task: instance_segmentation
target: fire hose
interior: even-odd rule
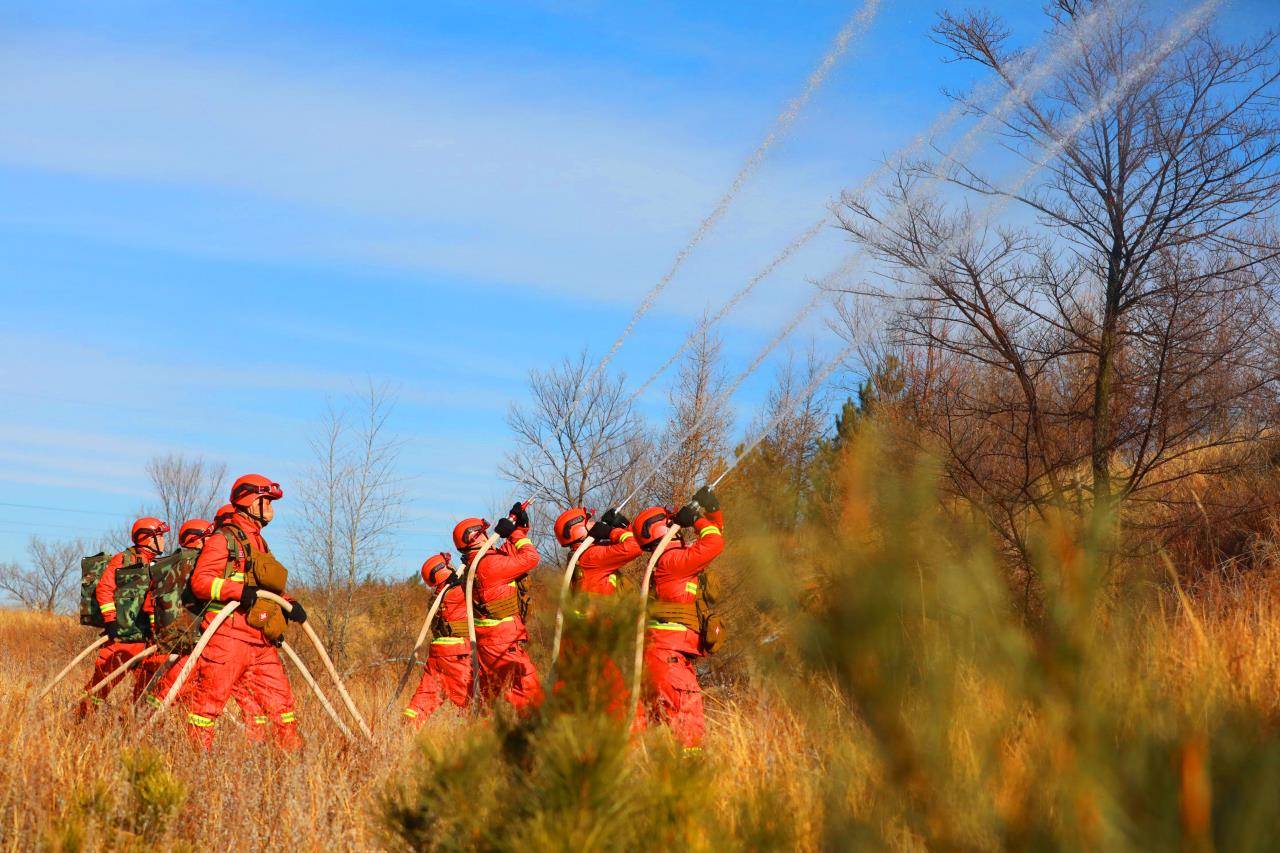
[[[240,601],[229,601],[214,617],[197,642],[156,713],[143,724],[143,730],[152,726],[164,710],[171,706],[174,700],[178,696],[211,638],[221,626],[239,607]],[[346,736],[351,737],[351,732],[336,715],[331,704],[310,673],[290,646],[282,644],[287,654],[320,700],[323,706]],[[259,595],[275,600],[284,607],[292,608],[289,603],[266,591],[259,591]],[[318,649],[323,650],[313,632],[308,632]],[[327,663],[331,667],[331,661],[324,655]],[[337,681],[336,673],[331,672]]]
[[[355,740],[353,733],[341,720],[330,702],[308,669],[292,647],[286,642],[282,642],[281,647],[320,701],[322,706],[346,738],[351,741]]]
[[[575,550],[571,556],[564,572],[558,598],[548,679],[548,683],[555,684],[554,674],[559,654],[562,639],[564,620],[564,609],[569,593],[575,568],[581,555],[596,541],[588,535]]]
[[[235,612],[239,605],[240,601],[230,601],[216,614],[204,631],[184,663],[176,679],[157,710],[142,726],[144,730],[150,727],[172,703],[178,695],[194,668],[207,644],[219,627]]]
[[[500,537],[495,533],[488,537],[468,566],[465,590],[466,611],[468,630],[468,635],[471,646],[472,674],[472,701],[478,699],[478,690],[480,678],[480,671],[478,655],[478,647],[475,626],[473,595],[474,581],[477,567],[482,557],[496,544]]]
[[[426,642],[430,629],[431,624],[448,588],[444,586],[436,596],[427,614],[405,667],[404,671],[383,713],[389,713],[406,685],[417,659],[417,653]]]
[[[98,638],[73,658],[32,700],[33,705],[45,696],[79,663],[109,640],[108,636],[104,635]]]
[[[362,732],[367,739],[372,740],[372,733],[351,698],[341,678],[318,636],[308,622],[303,622],[302,627],[329,673],[336,686],[346,708],[358,724]],[[287,613],[291,611],[293,607],[292,603],[274,593],[261,589],[257,592],[259,597],[276,603]]]
[[[93,685],[86,690],[86,695],[91,695],[108,686],[121,677],[138,662],[158,651],[159,645],[150,645],[127,660],[96,684]]]
[[[643,662],[648,593],[652,575],[657,562],[668,545],[681,529],[679,525],[673,523],[657,545],[646,566],[640,590],[641,607],[637,622],[634,668],[628,708],[634,708],[639,700],[643,669]]]

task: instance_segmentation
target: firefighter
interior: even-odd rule
[[[77,707],[77,715],[82,718],[93,708],[102,704],[118,680],[105,688],[94,690],[96,684],[146,648],[150,640],[150,616],[152,603],[148,592],[149,576],[146,568],[164,551],[165,535],[171,529],[167,523],[155,517],[141,517],[131,527],[132,545],[113,556],[106,566],[95,590],[95,597],[102,615],[105,633],[110,639],[99,650],[85,696]],[[134,672],[134,699],[140,696],[146,682]]]
[[[211,638],[195,668],[191,690],[184,691],[189,733],[197,747],[208,749],[212,743],[217,719],[239,684],[260,704],[262,713],[268,717],[276,744],[290,750],[300,746],[294,699],[276,647],[283,634],[283,619],[303,623],[307,615],[300,603],[291,600],[292,610],[283,618],[273,604],[258,601],[258,589],[270,583],[282,589],[284,569],[273,556],[261,531],[274,517],[274,502],[284,497],[280,485],[254,473],[235,480],[229,499],[235,510],[206,541],[191,576],[191,588],[196,597],[209,602],[204,621],[205,627],[228,600],[241,602],[236,611]]]
[[[629,520],[616,509],[609,509],[597,521],[591,511],[581,507],[567,509],[556,519],[553,531],[557,541],[571,555],[588,536],[594,540],[581,554],[576,565],[571,588],[578,601],[585,599],[589,603],[586,611],[576,609],[571,611],[571,618],[601,618],[593,605],[598,602],[615,600],[618,590],[620,569],[642,553],[638,543],[629,526]],[[574,673],[584,680],[583,688],[593,698],[602,692],[606,709],[613,716],[620,717],[626,704],[627,690],[620,668],[605,650],[599,650],[600,663],[599,671]],[[562,641],[561,656],[566,660],[562,671],[574,671],[574,661],[588,657],[591,650],[582,647],[569,635]],[[563,682],[557,680],[556,692],[563,688]]]
[[[186,521],[179,527],[177,536],[179,549],[189,549],[198,551],[202,546],[204,539],[213,529],[213,525],[205,519],[194,518]],[[157,644],[162,646],[157,652],[137,665],[138,676],[144,685],[150,685],[157,672],[167,659],[169,651],[164,647],[161,640],[157,639]],[[156,633],[156,621],[154,612],[156,591],[154,578],[152,578],[148,596],[152,603],[150,623],[153,637]],[[167,673],[161,677],[171,684],[177,672],[171,668],[172,676]],[[154,693],[147,693],[146,700],[153,703]]]
[[[266,741],[269,718],[243,680],[234,685],[232,694],[243,715],[246,737],[253,742]],[[161,647],[156,655],[144,662],[149,671],[148,680],[152,680],[157,669],[167,664],[167,668],[144,698],[154,709],[160,707],[187,659],[187,655],[181,655],[173,663],[167,663],[169,650]],[[215,524],[202,519],[190,519],[180,526],[178,534],[179,547],[198,551],[202,550],[205,542],[215,529]],[[227,503],[215,513],[216,524],[228,522],[234,514],[234,507]],[[190,691],[190,680],[186,689]]]
[[[683,528],[692,528],[697,538],[689,546],[675,538],[657,560],[651,580],[649,610],[644,656],[647,681],[647,704],[651,716],[668,725],[687,753],[700,750],[705,728],[702,695],[695,668],[697,658],[714,652],[720,641],[720,623],[710,610],[714,602],[713,579],[708,567],[723,550],[723,521],[718,498],[705,486],[673,518],[664,507],[652,507],[638,514],[631,527],[643,551],[653,551],[673,520]]]
[[[539,555],[529,538],[529,519],[524,505],[516,504],[509,515],[498,522],[494,531],[506,539],[505,543],[482,558],[475,570],[474,600],[479,686],[483,697],[488,701],[500,694],[518,713],[526,714],[540,705],[543,695],[537,672],[527,652],[528,636],[524,621],[528,606],[527,575],[539,562]],[[481,518],[468,518],[458,523],[453,532],[454,543],[466,566],[487,540],[488,523]]]
[[[424,580],[436,595],[444,594],[432,627],[432,639],[426,666],[418,687],[404,713],[405,721],[417,728],[447,700],[459,708],[465,708],[471,694],[473,677],[471,657],[472,649],[468,634],[463,574],[452,565],[450,554],[444,552],[431,556],[422,566],[421,573]]]

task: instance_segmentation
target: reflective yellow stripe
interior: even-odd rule
[[[215,720],[195,713],[189,713],[187,720],[188,724],[203,728],[213,727],[217,724]]]
[[[611,574],[606,578],[612,587],[617,587],[618,583],[617,574]]]
[[[146,701],[153,706],[159,708],[163,704],[162,700],[151,694],[147,694],[145,698]]]
[[[634,534],[630,531],[626,531],[620,535],[617,541],[619,544],[626,541],[629,538],[633,538]]]
[[[253,718],[253,722],[257,725],[265,725],[269,723],[269,717],[266,715],[255,715]]]
[[[695,582],[686,582],[685,587],[686,592],[695,596],[698,592],[698,584]]]
[[[720,529],[714,525],[708,525],[699,530],[699,537],[701,537],[712,534],[718,535],[722,535]]]
[[[516,551],[528,545],[532,544],[530,539],[526,537],[518,540],[515,544]]]
[[[418,712],[411,708],[406,708],[403,712],[403,716],[411,718],[418,718]]]
[[[290,724],[296,722],[296,715],[294,711],[280,713],[280,724]]]
[[[467,642],[466,638],[456,637],[442,637],[432,640],[431,645],[458,645]],[[476,624],[480,624],[478,620]]]
[[[514,620],[514,616],[509,616],[502,619],[476,619],[474,624],[478,627],[491,627],[502,624],[506,622],[510,622]]]
[[[219,601],[222,597],[222,592],[225,582],[229,580],[242,583],[245,581],[245,573],[237,572],[226,577],[214,579],[211,585],[210,601]]]
[[[656,630],[683,631],[688,630],[684,625],[677,623],[666,623],[651,620],[648,624],[648,628]]]
[[[219,603],[215,604],[211,604],[206,607],[206,611],[209,613],[215,613],[219,612],[224,609],[225,605],[226,604]]]
[[[103,614],[116,611],[116,605],[113,603],[101,605],[100,610]]]

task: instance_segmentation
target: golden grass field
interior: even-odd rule
[[[184,741],[177,721],[141,737],[119,690],[109,711],[78,724],[68,712],[89,669],[87,663],[35,709],[28,705],[32,693],[94,635],[69,617],[0,611],[0,767],[4,767],[0,827],[4,849],[250,849],[264,846],[315,849],[417,846],[546,849],[631,848],[640,836],[618,833],[614,823],[627,819],[696,849],[885,847],[891,849],[997,849],[1036,845],[1042,821],[1063,831],[1049,846],[1079,849],[1158,849],[1171,839],[1206,841],[1214,785],[1206,781],[1212,721],[1230,709],[1273,720],[1280,660],[1280,616],[1270,596],[1241,586],[1218,589],[1183,604],[1174,593],[1125,632],[1135,645],[1085,652],[1074,675],[1045,669],[1029,694],[999,664],[988,671],[960,653],[946,662],[942,695],[925,668],[884,648],[859,652],[857,684],[778,672],[764,657],[735,687],[709,690],[709,737],[703,762],[674,758],[660,732],[633,739],[591,782],[599,792],[569,783],[574,770],[547,771],[557,749],[587,766],[601,757],[590,719],[567,711],[563,719],[578,735],[564,739],[553,723],[540,734],[550,745],[525,769],[484,752],[497,726],[439,713],[416,740],[394,715],[381,717],[397,668],[366,669],[350,678],[353,695],[376,729],[374,744],[348,746],[295,675],[306,747],[298,756],[250,746],[224,721],[214,753],[198,756]],[[388,833],[387,803],[445,813],[446,825],[427,823],[421,835]],[[1154,820],[1169,836],[1150,838],[1150,823],[1126,827],[1128,807],[1108,800],[1120,792],[1154,797],[1141,811],[1159,812],[1161,795],[1173,811]],[[1127,755],[1129,732],[1142,728],[1168,748],[1152,754],[1136,749],[1129,768],[1104,763],[1106,755]],[[536,796],[555,819],[542,821],[526,810],[487,836],[486,822],[502,822],[511,798]],[[887,687],[867,674],[892,663],[914,669],[906,686]],[[687,810],[653,810],[636,785],[659,788]],[[459,781],[458,790],[414,791],[433,775]],[[639,817],[611,804],[615,798],[647,803]],[[925,656],[944,647],[937,635],[917,649]],[[868,707],[854,713],[848,697],[863,693]]]

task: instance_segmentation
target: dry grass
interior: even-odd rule
[[[1208,849],[1267,849],[1276,819],[1269,786],[1280,784],[1277,679],[1280,674],[1280,611],[1263,567],[1229,582],[1204,582],[1185,595],[1175,573],[1153,563],[1110,566],[1069,523],[1036,532],[1037,571],[1046,579],[1043,608],[1032,616],[1018,613],[987,537],[949,526],[926,476],[887,480],[872,448],[849,456],[838,524],[777,535],[745,515],[722,562],[734,592],[735,635],[707,690],[708,734],[705,759],[682,759],[663,730],[629,737],[569,690],[541,718],[524,725],[440,713],[415,739],[397,714],[383,715],[399,667],[379,663],[404,651],[426,603],[420,586],[384,586],[365,590],[342,669],[376,736],[372,744],[346,744],[295,676],[305,749],[294,756],[252,746],[224,722],[213,755],[196,755],[185,742],[177,714],[151,733],[141,735],[121,692],[107,712],[80,724],[69,715],[88,665],[34,709],[29,697],[94,635],[66,618],[0,611],[0,849],[412,848],[449,850],[676,849]],[[545,666],[547,607],[543,605],[533,623],[535,661]],[[609,637],[600,626],[597,646],[624,652],[625,626]]]
[[[27,704],[31,693],[93,635],[66,618],[0,611],[0,759],[4,780],[0,801],[0,835],[5,849],[154,846],[211,849],[285,845],[300,849],[367,848],[385,843],[378,817],[378,796],[415,764],[414,742],[396,717],[379,717],[395,675],[389,667],[354,677],[351,687],[357,702],[375,725],[376,743],[347,746],[310,695],[300,697],[300,712],[307,747],[297,757],[248,746],[235,728],[224,723],[214,754],[198,756],[185,744],[177,723],[145,736],[122,710],[129,703],[118,693],[109,712],[77,724],[68,713],[87,666],[32,711]],[[709,754],[714,757],[714,783],[707,806],[718,833],[735,838],[785,814],[789,840],[805,850],[822,848],[827,812],[836,807],[857,818],[872,819],[880,812],[883,765],[862,724],[842,707],[840,691],[819,685],[817,698],[797,710],[777,692],[757,687],[709,696]],[[1271,597],[1237,590],[1197,603],[1189,613],[1174,601],[1163,619],[1152,615],[1141,665],[1186,704],[1226,701],[1244,703],[1268,717],[1276,712],[1280,658],[1280,615]],[[958,677],[960,712],[946,736],[959,776],[984,786],[984,763],[998,762],[993,802],[997,811],[1015,814],[1043,772],[1043,725],[1035,710],[1009,708],[1010,697],[997,682],[974,670]],[[471,725],[449,712],[438,716],[421,734],[422,742],[446,748]],[[160,767],[130,784],[125,760],[138,748],[156,751]],[[149,807],[164,810],[163,791],[177,791],[171,818],[150,830],[141,814]],[[979,848],[1000,846],[978,818],[968,830]],[[983,814],[971,801],[941,804],[947,812]],[[836,803],[830,803],[832,775],[849,780]],[[917,846],[918,840],[903,827],[896,837],[902,850]],[[1002,745],[994,759],[974,746],[994,739]],[[149,786],[163,792],[158,806],[137,790]],[[633,746],[635,761],[646,760],[640,746]],[[1147,683],[1144,675],[1134,672],[1133,684]]]

